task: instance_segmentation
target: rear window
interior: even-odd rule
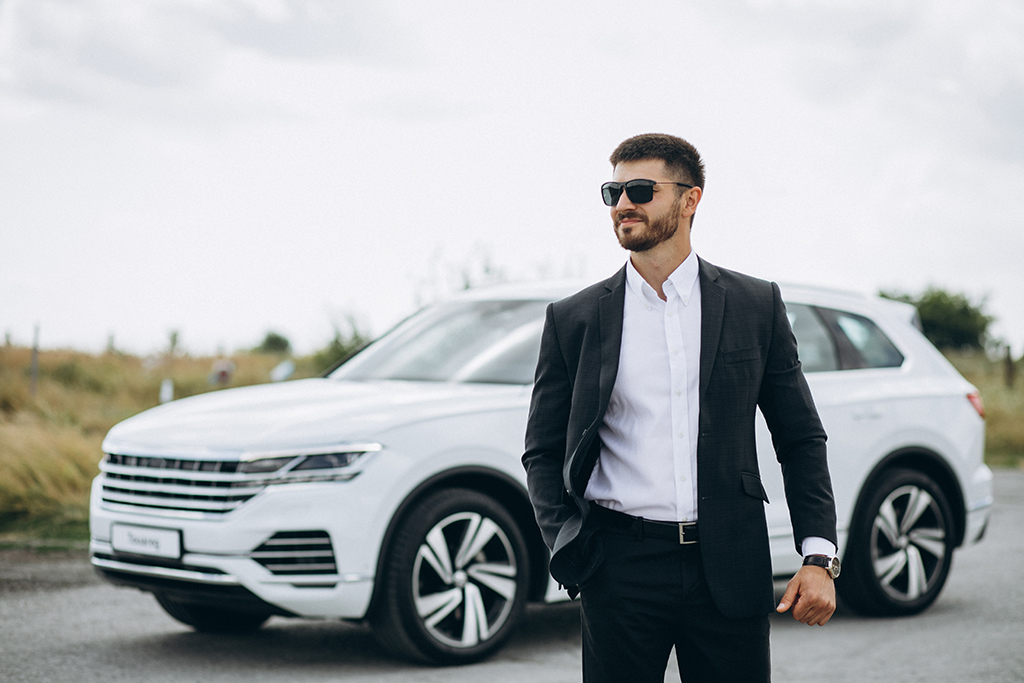
[[[836,340],[841,369],[888,368],[901,366],[904,360],[903,355],[874,322],[863,316],[847,312],[825,308],[816,308]]]

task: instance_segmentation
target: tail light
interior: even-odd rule
[[[983,420],[985,417],[985,410],[979,391],[974,391],[966,396],[979,415]]]

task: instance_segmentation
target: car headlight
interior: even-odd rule
[[[382,445],[377,443],[341,444],[336,446],[299,449],[289,452],[278,451],[261,453],[245,453],[237,471],[241,473],[271,475],[259,483],[266,485],[330,481],[344,481],[354,478],[364,469],[371,455],[383,449]]]

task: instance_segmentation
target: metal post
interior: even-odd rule
[[[34,333],[31,360],[31,378],[30,391],[33,396],[37,393],[39,365],[39,326],[37,322],[34,329]]]

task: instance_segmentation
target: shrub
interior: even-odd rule
[[[260,344],[253,349],[254,353],[275,354],[285,354],[291,351],[291,346],[290,341],[284,336],[274,331],[268,331]]]
[[[940,349],[949,350],[983,350],[988,340],[988,328],[995,318],[983,313],[984,301],[974,305],[965,295],[958,293],[950,293],[941,289],[930,287],[917,298],[906,293],[880,292],[883,297],[910,303],[917,308],[925,336]]]

